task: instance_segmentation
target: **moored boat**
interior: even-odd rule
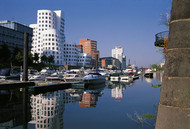
[[[114,73],[110,75],[110,81],[116,81],[116,82],[120,81],[120,74],[118,73]]]
[[[97,73],[89,73],[89,74],[83,77],[82,79],[84,83],[89,84],[94,84],[101,83],[105,83],[105,76],[104,78],[101,74]]]
[[[74,81],[81,81],[82,79],[82,75],[76,74],[67,74],[64,76],[64,80],[67,82]]]

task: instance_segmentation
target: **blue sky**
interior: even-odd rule
[[[64,11],[65,25],[65,34],[67,42],[74,42],[78,44],[80,38],[88,38],[97,41],[98,45],[98,49],[100,52],[100,56],[103,57],[111,56],[111,50],[117,46],[122,46],[124,49],[128,64],[128,59],[130,59],[132,63],[136,62],[136,65],[140,67],[147,67],[151,64],[163,62],[163,55],[156,51],[156,47],[154,46],[155,38],[155,34],[159,32],[167,30],[167,26],[159,25],[160,15],[170,12],[171,0],[6,0],[1,2],[0,7],[0,20],[5,20],[16,21],[26,25],[33,24],[37,22],[37,10],[43,9],[54,10],[60,10]]]

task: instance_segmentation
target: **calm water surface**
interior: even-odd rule
[[[35,95],[32,94],[30,98],[30,108],[27,114],[30,119],[28,123],[28,128],[31,129],[96,129],[154,129],[155,120],[143,117],[142,118],[143,114],[147,116],[154,116],[156,113],[159,100],[160,92],[160,88],[155,88],[151,87],[151,83],[155,85],[161,83],[158,79],[154,78],[152,79],[142,77],[130,83],[118,83],[106,82],[106,86],[96,86],[91,89],[86,90],[82,89],[70,89],[62,90],[51,92]],[[16,129],[23,129],[22,121],[20,117],[22,117],[22,111],[18,111],[17,117],[10,117],[5,120],[0,119],[0,129],[4,127]]]

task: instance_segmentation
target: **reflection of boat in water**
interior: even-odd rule
[[[86,84],[91,85],[92,84],[105,83],[105,76],[104,78],[101,74],[97,73],[89,73],[89,74],[82,78],[83,82]]]

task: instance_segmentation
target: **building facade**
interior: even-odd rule
[[[117,58],[121,63],[121,69],[126,69],[126,56],[124,55],[124,51],[123,47],[115,47],[115,49],[112,49],[112,57]]]
[[[92,67],[91,61],[92,63],[92,56],[88,54],[84,53],[79,53],[78,58],[78,66],[85,67]]]
[[[63,65],[64,63],[63,51],[65,39],[64,30],[64,21],[63,12],[60,10],[55,11],[47,10],[38,10],[37,13],[37,24],[31,24],[30,27],[33,28],[33,36],[32,49],[32,53],[38,53],[40,57],[44,55],[47,57],[52,56],[50,55],[54,56],[54,63],[57,65]]]
[[[112,69],[113,68],[120,69],[121,65],[120,61],[118,59],[111,57],[102,57],[104,58],[100,58],[101,66],[103,68],[107,68]]]
[[[29,40],[28,47],[29,45],[29,50],[31,50],[32,38],[33,33],[33,29],[27,26],[20,24],[19,23],[6,20],[7,21],[0,21],[0,46],[3,46],[1,45],[6,44],[10,50],[12,54],[14,50],[14,48],[18,47],[22,52],[24,48],[24,34],[25,32],[29,34],[29,38],[28,42]]]
[[[78,58],[79,50],[77,48],[75,43],[69,42],[71,43],[64,43],[63,54],[64,61],[64,65],[65,65],[68,64],[66,65],[77,66],[78,64]]]
[[[84,53],[89,54],[92,56],[92,66],[95,67],[96,66],[96,62],[99,62],[100,54],[99,50],[98,52],[97,49],[97,41],[92,40],[88,39],[80,39],[80,45],[76,46],[80,49],[80,48],[83,50],[80,50]]]

